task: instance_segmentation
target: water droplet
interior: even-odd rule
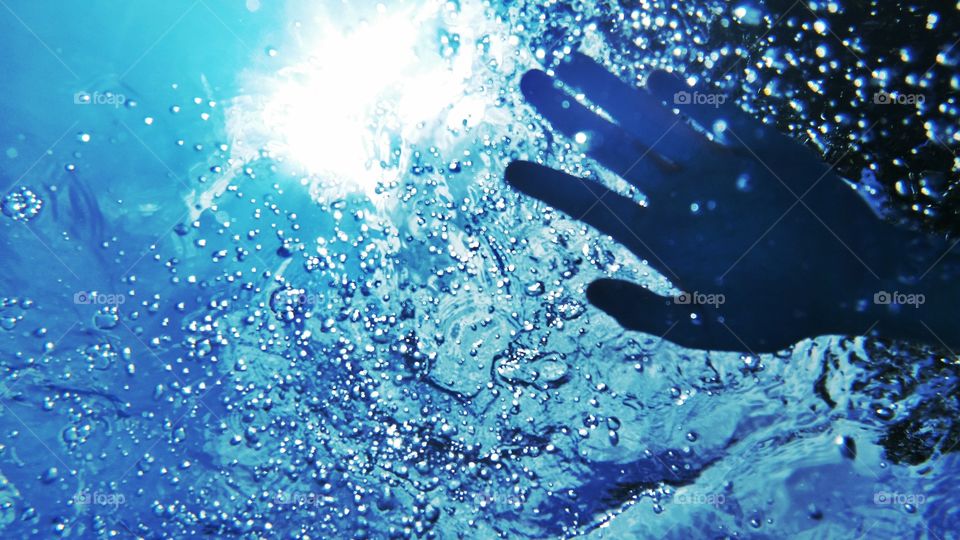
[[[115,308],[104,307],[94,315],[94,324],[97,328],[105,330],[115,328],[119,323],[119,317]]]
[[[857,453],[855,440],[851,437],[847,436],[838,436],[835,440],[835,442],[838,446],[842,456],[848,459],[855,459]]]
[[[539,296],[544,293],[544,285],[541,281],[537,281],[526,288],[526,295],[534,297]]]
[[[887,421],[891,420],[895,416],[895,412],[892,408],[884,406],[874,406],[874,413],[876,417],[882,420]]]

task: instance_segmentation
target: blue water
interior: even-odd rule
[[[582,49],[628,80],[670,65],[729,91],[744,109],[814,149],[854,182],[869,175],[888,211],[914,226],[943,231],[954,227],[958,143],[955,4],[886,5],[871,15],[864,2],[736,4],[696,1],[672,8],[661,3],[393,3],[172,1],[159,3],[1,1],[0,184],[4,198],[0,211],[0,523],[4,537],[279,538],[958,538],[958,355],[936,344],[893,343],[862,337],[820,336],[770,355],[687,350],[655,336],[626,331],[586,302],[583,289],[595,278],[618,275],[667,292],[667,280],[608,238],[507,188],[501,176],[510,160],[533,157],[580,172],[597,169],[522,101],[519,76],[571,50]],[[847,104],[857,87],[912,77],[933,97],[920,111],[882,120]]]

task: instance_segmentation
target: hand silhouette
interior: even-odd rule
[[[652,72],[644,90],[628,85],[583,54],[571,54],[555,70],[557,81],[538,69],[527,72],[520,83],[524,96],[558,131],[582,144],[586,154],[642,191],[650,202],[644,206],[591,180],[578,178],[526,160],[510,163],[504,176],[511,186],[609,235],[668,277],[683,294],[668,299],[633,283],[612,279],[598,279],[587,288],[588,300],[628,329],[643,331],[691,348],[768,352],[782,349],[804,338],[825,334],[862,334],[873,328],[885,337],[917,339],[932,342],[951,337],[949,297],[946,277],[934,269],[943,256],[914,261],[905,255],[921,237],[879,220],[857,192],[811,151],[750,117],[720,95],[698,91],[667,72]],[[570,95],[581,94],[607,114],[599,114]]]

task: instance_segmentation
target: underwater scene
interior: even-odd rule
[[[637,0],[193,0],[139,1],[0,0],[0,536],[4,538],[481,539],[899,538],[960,539],[960,2],[952,1]]]

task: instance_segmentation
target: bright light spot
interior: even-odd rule
[[[316,57],[305,64],[293,66],[280,73],[284,80],[271,97],[264,112],[263,120],[279,127],[284,136],[275,142],[275,149],[301,163],[310,171],[344,176],[361,174],[370,167],[376,141],[372,123],[378,100],[385,98],[388,92],[402,93],[398,85],[415,63],[416,26],[401,16],[381,17],[348,33],[339,33],[330,29],[318,33],[325,36],[316,49]],[[384,116],[388,110],[381,109]]]
[[[291,63],[277,71],[247,73],[249,95],[236,99],[227,109],[227,127],[235,157],[242,163],[266,154],[283,161],[296,173],[311,177],[311,182],[371,193],[378,182],[396,174],[406,157],[395,152],[408,152],[403,143],[414,139],[431,140],[431,146],[453,132],[482,122],[493,97],[471,93],[468,86],[481,55],[476,46],[487,24],[482,9],[430,0],[417,5],[394,5],[353,13],[320,13],[310,21],[310,30],[301,35],[296,47],[284,46],[284,56]]]
[[[583,144],[587,142],[588,137],[586,133],[582,132],[579,132],[575,134],[574,138],[575,142],[579,144]]]

